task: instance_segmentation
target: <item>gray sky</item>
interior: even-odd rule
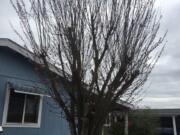
[[[157,0],[157,4],[159,8],[160,8],[163,15],[161,31],[164,32],[168,29],[168,34],[166,40],[168,41],[164,52],[162,57],[160,59],[150,77],[146,85],[145,84],[145,89],[147,88],[146,94],[144,96],[143,101],[138,104],[141,106],[148,106],[152,108],[180,108],[180,0]],[[9,38],[21,44],[20,40],[19,39],[10,26],[10,21],[17,30],[19,26],[18,24],[18,20],[17,16],[15,12],[11,6],[9,0],[0,0],[0,38]]]
[[[168,29],[167,42],[166,48],[164,52],[162,57],[160,59],[151,75],[148,82],[147,81],[146,87],[149,87],[146,92],[146,94],[144,100],[139,104],[149,106],[153,108],[180,108],[180,0],[158,0],[158,5],[161,9],[161,11],[163,15],[162,25],[161,31],[166,31],[164,30]]]

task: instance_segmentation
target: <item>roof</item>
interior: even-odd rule
[[[180,115],[180,109],[151,109],[152,114],[162,116],[173,116]]]
[[[36,63],[41,64],[42,64],[42,60],[37,57],[31,52],[27,49],[23,47],[15,42],[7,38],[0,38],[0,47],[6,47],[14,51],[27,58]],[[60,71],[55,68],[55,66],[50,63],[49,62],[50,69],[51,71],[61,76],[62,75]]]
[[[27,58],[36,63],[40,64],[43,62],[31,52],[25,48],[13,41],[7,38],[0,38],[0,47],[6,47],[14,51]],[[133,105],[122,100],[121,99],[118,103],[118,104],[127,108],[133,108]],[[62,76],[62,74],[59,69],[58,71],[57,68],[53,65],[49,63],[50,69],[53,72],[61,76]]]
[[[0,47],[7,47],[24,56],[24,57],[28,57],[29,59],[34,60],[34,56],[32,52],[29,51],[15,42],[7,38],[0,38]]]

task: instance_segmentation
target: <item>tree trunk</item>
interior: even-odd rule
[[[82,127],[81,132],[80,130],[79,134],[77,133],[79,132],[74,133],[75,130],[77,131],[77,130],[73,128],[71,127],[70,126],[71,135],[97,135],[102,135],[102,128],[98,128],[98,130],[95,124],[93,125],[88,126],[90,125],[86,126],[88,125]],[[97,130],[94,130],[95,129]]]

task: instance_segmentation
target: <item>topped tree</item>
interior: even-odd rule
[[[62,110],[65,118],[68,122],[71,131],[71,135],[100,135],[104,121],[110,111],[111,112],[116,102],[122,99],[128,101],[134,102],[134,97],[139,92],[138,88],[144,84],[158,59],[163,49],[162,43],[165,36],[157,38],[157,34],[160,26],[160,16],[154,8],[155,0],[27,0],[11,0],[12,4],[19,17],[23,34],[19,34],[20,32],[16,31],[26,44],[28,50],[32,51],[39,58],[43,61],[39,71],[44,72],[48,80],[48,84],[50,84],[52,97]],[[60,77],[51,72],[52,65],[61,73]],[[61,84],[68,90],[64,93],[59,87]],[[157,55],[153,55],[156,51]],[[159,46],[161,47],[155,51]]]

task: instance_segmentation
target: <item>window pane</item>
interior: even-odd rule
[[[24,94],[16,93],[12,90],[10,92],[8,112],[7,118],[7,122],[12,123],[22,123],[23,112],[24,104],[25,96]]]
[[[24,122],[29,123],[37,123],[38,121],[39,106],[40,97],[38,96],[31,95],[27,95],[26,101],[26,105],[25,116]]]
[[[161,127],[166,128],[173,128],[172,117],[160,117],[160,123]]]

